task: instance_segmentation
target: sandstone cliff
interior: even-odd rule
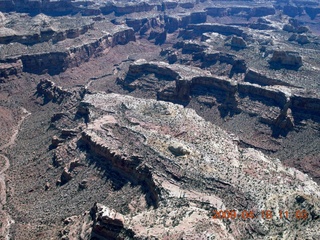
[[[80,107],[87,114],[89,122],[80,140],[87,146],[86,150],[95,155],[102,169],[111,167],[117,173],[119,178],[127,179],[133,185],[138,184],[144,189],[147,204],[151,207],[135,211],[134,205],[137,200],[134,196],[128,196],[129,213],[122,213],[96,203],[90,213],[67,222],[64,233],[79,231],[86,235],[115,239],[128,237],[150,239],[154,237],[176,239],[190,236],[200,238],[214,236],[218,239],[242,239],[250,236],[256,238],[274,237],[282,234],[282,239],[289,239],[302,234],[311,238],[318,236],[317,220],[319,216],[319,186],[305,175],[295,169],[283,167],[279,160],[269,158],[254,149],[242,149],[233,138],[219,128],[205,121],[192,110],[175,104],[152,100],[146,100],[113,94],[98,93],[86,95]],[[240,212],[245,209],[252,209],[258,216],[262,209],[269,209],[275,212],[272,219],[267,220],[256,217],[249,222],[240,218],[227,221],[212,218],[212,209],[235,209]],[[285,209],[292,211],[301,208],[306,209],[310,214],[302,225],[291,213],[288,221],[279,215],[278,210]],[[81,239],[77,236],[69,234],[69,239]]]

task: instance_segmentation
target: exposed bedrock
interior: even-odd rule
[[[115,12],[113,13],[117,16],[119,16],[132,13],[145,12],[150,11],[154,9],[159,9],[161,8],[160,4],[150,4],[146,2],[132,2],[127,4],[117,3],[109,3],[111,2],[107,3],[103,6],[100,7],[101,12],[104,14],[109,14]]]
[[[308,32],[311,30],[306,26],[300,26],[297,22],[292,20],[289,24],[285,24],[283,27],[283,30],[289,32],[299,33],[299,34]]]
[[[135,41],[135,37],[133,29],[127,28],[117,32],[112,35],[110,33],[106,33],[103,37],[94,40],[90,42],[85,43],[81,45],[67,48],[63,51],[51,52],[43,52],[39,53],[22,55],[17,59],[21,59],[23,67],[23,71],[32,73],[41,74],[47,72],[52,75],[57,74],[64,71],[69,67],[79,66],[82,63],[89,60],[90,58],[99,54],[107,48],[128,43],[130,41]]]
[[[159,76],[160,78],[163,77],[169,80],[174,80],[178,78],[179,77],[179,73],[178,72],[173,70],[168,64],[160,62],[148,62],[143,59],[139,60],[138,59],[135,63],[130,65],[127,77],[128,80],[133,79],[137,76],[138,76],[144,73],[153,73]]]
[[[204,43],[200,43],[197,41],[187,40],[185,41],[180,41],[176,43],[173,47],[177,49],[181,49],[182,51],[182,53],[188,53],[190,54],[195,53],[199,53],[204,52],[207,48],[208,50],[208,45]]]
[[[205,23],[207,18],[207,13],[202,11],[195,12],[182,14],[180,15],[164,15],[165,28],[167,29],[169,33],[171,33],[179,29],[180,28],[186,28],[188,24],[194,24]]]
[[[191,98],[199,96],[214,96],[216,100],[222,107],[226,107],[235,110],[241,109],[247,111],[245,106],[241,106],[241,102],[248,97],[254,101],[259,101],[268,106],[273,106],[278,109],[274,116],[265,121],[269,123],[278,125],[284,118],[289,117],[292,122],[291,111],[292,115],[301,114],[310,114],[316,116],[320,113],[320,101],[318,97],[311,97],[310,94],[300,92],[301,90],[283,81],[266,76],[253,69],[249,69],[244,78],[244,82],[237,82],[226,77],[216,76],[204,70],[194,67],[187,67],[177,64],[169,64],[161,62],[147,62],[144,60],[138,60],[129,66],[129,70],[125,76],[118,78],[118,82],[131,90],[135,90],[138,86],[142,86],[137,83],[142,75],[155,74],[159,82],[164,81],[170,81],[158,89],[154,88],[152,90],[157,92],[159,99],[176,102],[189,102]],[[258,114],[263,114],[263,110]]]
[[[320,13],[320,9],[319,2],[317,1],[287,1],[286,3],[280,2],[282,1],[277,1],[277,4],[279,4],[278,8],[281,9],[282,9],[283,13],[291,17],[302,16],[300,15],[306,14],[312,19],[313,19]]]
[[[275,14],[275,10],[273,6],[264,6],[256,7],[240,6],[236,6],[234,7],[210,7],[206,8],[206,11],[208,15],[215,17],[233,16],[240,15],[241,13],[242,17],[244,15],[247,17],[260,17],[269,15],[273,15]]]
[[[190,24],[187,26],[187,30],[191,30],[196,34],[200,35],[207,32],[214,32],[219,33],[225,35],[233,35],[242,36],[244,32],[240,27],[233,26],[220,24],[214,23],[204,23],[200,24]]]
[[[50,53],[44,53],[25,55],[21,56],[21,60],[23,64],[23,71],[28,72],[40,74],[47,72],[50,74],[56,74],[62,72],[67,68],[68,64],[67,57],[68,59],[68,53],[66,52],[52,52]]]
[[[28,2],[17,0],[10,0],[8,1],[2,1],[3,5],[4,3],[3,9],[1,5],[1,9],[5,11],[15,11],[22,12],[39,13],[41,12],[46,14],[53,15],[57,15],[68,14],[72,13],[75,9],[71,2],[71,0],[61,1],[26,1]]]
[[[136,40],[133,29],[129,28],[130,29],[125,29],[121,31],[114,33],[112,37],[112,42],[111,46],[122,45],[126,44],[131,41],[135,41]]]
[[[247,47],[247,43],[245,41],[242,37],[239,37],[233,36],[231,40],[231,47],[236,48],[245,48]]]
[[[291,35],[288,39],[288,41],[294,41],[298,42],[298,43],[303,45],[304,44],[310,43],[310,41],[307,35],[303,34],[297,34],[295,33]]]
[[[120,6],[116,5],[115,4],[113,8],[116,15],[121,15],[128,14],[136,12],[144,12],[153,10],[153,9],[158,7],[160,5],[157,5],[149,4],[145,2],[140,2],[142,3],[137,3],[127,4],[124,6]]]
[[[142,156],[135,154],[131,151],[135,149],[129,148],[127,157],[124,156],[118,153],[121,147],[117,150],[117,145],[111,147],[103,142],[105,141],[92,130],[87,130],[82,133],[81,144],[85,144],[92,153],[96,155],[104,161],[107,167],[111,167],[116,171],[123,177],[128,180],[132,182],[132,184],[140,184],[144,188],[147,193],[147,203],[151,206],[157,207],[159,200],[158,190],[152,178],[151,170],[151,166],[146,165],[142,165]],[[127,135],[127,139],[131,138],[137,143],[141,141],[137,139],[137,136],[132,136],[129,130],[123,129],[122,135],[123,134]],[[117,144],[118,144],[114,138],[113,140]],[[133,147],[137,147],[139,146],[131,145]]]
[[[168,33],[172,33],[176,31],[176,30],[180,28],[185,28],[189,24],[194,23],[194,24],[198,23],[202,23],[206,22],[206,16],[207,18],[206,12],[200,11],[190,12],[184,13],[180,15],[161,15],[149,18],[127,18],[126,23],[128,26],[133,28],[135,32],[140,31],[140,34],[144,34],[150,29],[155,28],[159,28],[164,29],[168,31]]]
[[[193,60],[201,60],[203,66],[209,66],[216,63],[218,61],[221,63],[226,63],[232,65],[232,69],[231,72],[236,73],[246,73],[247,69],[246,61],[243,59],[233,54],[226,52],[218,51],[213,49],[207,44],[203,42],[196,41],[190,40],[183,40],[185,41],[180,41],[176,43],[173,47],[177,49],[181,49],[181,54],[192,54]],[[168,52],[169,57],[170,52]]]
[[[306,7],[305,10],[306,12],[310,17],[312,19],[316,18],[317,15],[320,14],[320,7],[318,6],[316,7]]]
[[[44,100],[44,103],[46,103],[50,101],[55,102],[60,104],[65,98],[69,98],[75,95],[74,94],[74,93],[62,88],[63,87],[58,86],[53,82],[49,80],[45,79],[41,79],[37,86],[37,90],[36,94],[39,96],[42,96]]]
[[[150,19],[146,17],[147,18],[127,18],[126,20],[126,24],[130,27],[132,27],[135,32],[137,32],[141,29],[143,25],[147,23]]]
[[[302,66],[303,65],[302,58],[298,53],[289,51],[285,51],[275,50],[271,59],[270,60],[270,65],[275,68],[291,68],[296,69]]]
[[[54,82],[50,81],[51,80],[42,79],[38,85],[37,86],[37,92],[38,96],[42,96],[44,99],[44,101],[45,103],[51,101],[59,103],[61,103],[65,97],[72,96],[72,93],[67,91],[63,89],[59,86],[56,86]]]
[[[178,2],[170,1],[164,1],[163,3],[162,1],[162,6],[161,10],[164,11],[170,9],[174,9],[178,6]]]
[[[32,45],[41,42],[46,42],[50,40],[51,40],[56,43],[57,42],[62,41],[68,38],[76,38],[83,34],[87,32],[88,30],[93,28],[94,24],[93,22],[89,21],[89,22],[78,28],[71,28],[60,31],[56,31],[50,27],[46,28],[41,28],[38,33],[26,34],[21,34],[17,33],[11,34],[5,34],[0,36],[0,44],[6,44],[14,42],[18,42],[22,44],[28,45]]]
[[[320,112],[320,98],[315,96],[310,96],[310,94],[307,94],[303,92],[299,93],[295,93],[291,98],[292,100],[292,107],[293,111],[300,112],[305,112],[311,114],[315,114],[319,116]]]
[[[137,12],[141,12],[150,11],[156,8],[160,10],[162,5],[158,4],[150,4],[146,2],[137,2],[128,4],[114,3],[107,3],[99,5],[96,5],[94,1],[81,2],[68,0],[64,1],[59,0],[57,1],[30,1],[26,2],[18,0],[4,0],[6,1],[1,1],[0,8],[5,11],[13,11],[35,13],[44,13],[50,15],[65,15],[80,12],[85,15],[97,15],[101,13],[108,14],[113,12],[117,15],[121,15],[133,13]]]
[[[300,233],[307,234],[311,238],[318,235],[317,217],[319,219],[319,186],[306,175],[293,168],[284,167],[278,159],[271,158],[252,148],[241,148],[230,134],[197,115],[195,111],[177,104],[116,94],[106,94],[101,92],[86,95],[79,107],[86,108],[90,120],[84,130],[81,138],[89,147],[81,149],[99,157],[94,158],[92,164],[98,164],[100,171],[111,171],[118,179],[122,177],[132,181],[129,188],[137,182],[147,187],[142,197],[150,191],[157,197],[157,206],[142,206],[143,199],[124,191],[120,192],[125,204],[129,210],[113,210],[112,203],[105,205],[95,203],[89,214],[84,214],[79,218],[88,220],[86,225],[81,219],[76,232],[82,232],[86,226],[91,237],[111,239],[150,239],[150,236],[159,239],[178,239],[182,236],[196,236],[196,239],[205,239],[207,234],[213,234],[221,239],[247,239],[251,237],[255,239],[276,236],[283,233],[293,236]],[[273,206],[279,209],[306,209],[310,215],[301,226],[301,221],[289,221],[276,215],[267,222],[257,218],[250,219],[250,226],[241,219],[234,219],[230,222],[220,219],[212,219],[212,209],[235,209],[240,212],[249,209],[258,213],[263,209],[272,209]],[[72,231],[63,231],[72,238]],[[198,230],[206,226],[206,232]],[[142,183],[149,180],[150,185]],[[87,155],[86,160],[92,156]],[[227,229],[233,229],[232,233]]]
[[[12,59],[9,61],[5,61],[3,64],[0,60],[0,83],[2,82],[6,82],[6,78],[11,75],[16,75],[22,72],[23,68],[22,61],[19,59]]]
[[[294,86],[279,79],[275,79],[270,77],[268,77],[264,74],[254,69],[249,69],[245,76],[244,81],[252,83],[262,85],[260,86],[265,86],[280,85],[285,86],[294,87]]]
[[[293,5],[286,5],[284,6],[283,7],[283,13],[291,17],[294,17],[300,14],[302,14],[304,9],[302,7],[298,7]]]
[[[117,212],[113,209],[111,209],[99,203],[95,203],[90,212],[90,215],[93,220],[91,238],[97,237],[100,238],[102,237],[108,239],[119,239],[119,235],[121,234],[125,237],[133,237],[133,232],[129,230],[125,230],[124,223],[125,225],[125,219],[122,214]]]
[[[245,95],[261,97],[262,101],[270,102],[271,100],[272,105],[275,105],[280,107],[283,108],[285,104],[286,104],[290,96],[287,93],[277,89],[273,88],[265,87],[254,84],[246,83],[238,83],[238,91],[240,95]]]

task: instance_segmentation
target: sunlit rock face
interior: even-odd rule
[[[121,95],[97,93],[86,95],[80,106],[82,112],[86,112],[89,121],[79,141],[86,146],[87,151],[99,157],[102,168],[111,167],[122,177],[126,179],[132,184],[138,184],[145,189],[146,208],[137,211],[130,202],[138,201],[135,196],[123,195],[130,207],[130,214],[120,214],[106,206],[96,205],[91,209],[91,218],[86,217],[79,220],[88,223],[93,220],[92,235],[115,239],[121,237],[152,238],[150,237],[177,239],[177,236],[197,236],[201,238],[211,235],[219,238],[238,239],[254,234],[255,238],[279,236],[280,232],[290,238],[302,233],[312,237],[318,236],[317,223],[320,204],[319,186],[306,175],[292,168],[284,167],[278,159],[272,159],[253,149],[244,149],[238,146],[237,140],[218,127],[202,119],[192,109],[185,109],[180,105],[160,101],[139,99]],[[226,210],[236,209],[240,218],[230,220],[229,225],[221,219],[212,219],[213,209]],[[308,210],[308,216],[304,221],[305,225],[299,225],[299,221],[294,214],[300,206]],[[245,209],[251,209],[256,215],[249,223],[240,216]],[[283,209],[290,211],[291,221],[287,221],[283,216]],[[273,213],[273,217],[267,220],[263,214],[266,209]],[[249,225],[255,232],[247,231]],[[74,228],[76,224],[71,224],[69,228]],[[174,219],[169,218],[174,212]],[[230,234],[229,228],[234,229]]]

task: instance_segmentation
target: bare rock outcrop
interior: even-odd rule
[[[5,23],[6,18],[2,12],[0,12],[0,27],[3,27]]]
[[[231,47],[238,48],[246,48],[247,46],[246,42],[245,41],[242,37],[239,37],[233,36],[231,40]]]
[[[21,60],[24,73],[25,72],[40,74],[47,73],[51,75],[59,74],[64,71],[69,67],[77,66],[93,57],[97,56],[107,49],[119,45],[124,45],[131,41],[135,41],[135,34],[133,29],[127,26],[120,25],[116,26],[106,20],[102,20],[94,23],[92,19],[88,18],[84,19],[79,19],[76,17],[61,17],[57,20],[42,14],[40,14],[32,18],[30,17],[28,24],[22,28],[23,23],[20,18],[14,16],[14,24],[0,34],[0,42],[2,50],[0,53],[0,62],[15,63],[16,67]],[[13,74],[19,70],[18,68],[6,67],[7,70],[3,70],[3,75]],[[109,33],[104,29],[110,29]]]
[[[280,85],[285,86],[290,86],[294,87],[294,86],[279,79],[272,78],[267,76],[266,75],[265,73],[261,73],[258,71],[254,69],[249,69],[245,76],[244,81],[245,81],[257,84],[264,86]]]
[[[223,5],[213,7],[209,6],[211,7],[206,8],[207,14],[214,17],[218,16],[220,17],[229,16],[241,16],[250,18],[251,17],[260,17],[275,14],[275,10],[273,6],[258,6],[248,7],[250,6],[240,4],[235,6],[227,3],[225,7],[221,6]]]
[[[285,167],[276,159],[272,159],[253,149],[242,149],[226,132],[199,117],[193,110],[175,104],[153,100],[147,100],[114,94],[95,93],[87,95],[81,105],[86,111],[90,120],[80,140],[89,145],[86,150],[101,157],[97,158],[108,167],[112,167],[119,175],[131,181],[145,186],[145,195],[156,197],[157,205],[146,207],[137,211],[133,206],[138,199],[134,196],[123,194],[131,213],[123,213],[113,210],[109,206],[96,203],[89,214],[79,216],[69,221],[63,232],[71,239],[81,239],[72,233],[79,232],[81,236],[113,239],[126,238],[164,238],[177,239],[190,236],[200,239],[212,236],[222,239],[261,238],[276,236],[280,233],[295,237],[302,233],[311,238],[318,236],[318,221],[320,203],[319,186],[306,175],[294,169]],[[255,213],[250,221],[250,227],[241,217],[228,221],[212,218],[212,209],[226,210],[235,208],[240,217],[242,211],[249,209]],[[303,208],[308,212],[303,225],[295,218],[294,211]],[[273,217],[267,221],[261,221],[261,211],[265,209],[271,209]],[[290,221],[283,217],[278,210],[290,210]],[[231,233],[227,227],[234,229]]]
[[[67,97],[71,97],[73,95],[72,92],[70,92],[64,89],[59,86],[56,86],[54,82],[51,81],[43,78],[37,86],[37,94],[44,97],[44,102],[48,102],[51,101],[55,102],[60,103]]]
[[[194,24],[205,23],[207,18],[207,13],[203,11],[197,11],[193,12],[188,12],[181,14],[168,14],[164,15],[164,21],[166,30],[170,33],[172,33],[180,28],[184,29],[185,28],[190,24]]]
[[[305,44],[310,43],[310,41],[307,35],[301,34],[297,36],[296,41],[300,44]]]
[[[18,136],[15,144],[3,151],[2,162],[8,158],[11,165],[0,183],[7,188],[0,191],[7,194],[7,209],[13,219],[8,238],[25,239],[39,238],[72,240],[95,239],[282,239],[319,239],[320,206],[318,137],[320,109],[320,100],[318,78],[320,70],[317,6],[316,0],[285,0],[271,1],[243,0],[225,1],[185,0],[179,2],[146,0],[128,1],[82,1],[66,0],[42,1],[2,0],[0,4],[1,11],[16,11],[0,15],[0,103],[11,108],[21,104],[33,113],[14,134]],[[10,137],[12,113],[1,107],[4,121],[1,132]],[[305,212],[303,219],[297,219],[296,210]],[[272,218],[266,218],[265,211],[272,211]],[[215,210],[222,211],[222,215],[214,218]],[[230,218],[230,209],[237,215],[236,219]],[[36,95],[30,94],[38,81]],[[287,166],[282,165],[279,159],[286,159]],[[289,19],[286,14],[294,15],[296,19]]]
[[[188,30],[193,30],[195,34],[201,34],[207,32],[214,32],[226,35],[231,35],[242,36],[243,32],[243,30],[239,27],[227,25],[220,24],[214,23],[205,23],[201,24],[189,24],[187,27]]]
[[[6,81],[5,78],[7,78],[11,75],[17,75],[23,71],[23,65],[21,60],[17,60],[13,59],[10,61],[5,61],[5,63],[1,63],[0,68],[0,82],[4,82]]]
[[[103,237],[107,239],[119,239],[121,232],[124,238],[126,234],[128,238],[129,237],[133,235],[132,233],[128,231],[127,235],[126,232],[124,228],[124,216],[113,209],[110,209],[102,204],[96,203],[95,204],[91,210],[90,214],[93,219],[93,224],[91,237],[95,237],[95,236],[99,238]]]
[[[315,117],[319,110],[317,106],[318,97],[300,90],[299,88],[285,81],[276,78],[265,72],[260,72],[255,69],[249,69],[243,78],[244,82],[240,82],[234,81],[226,77],[217,76],[201,69],[193,67],[186,68],[179,64],[168,64],[161,62],[147,62],[144,60],[139,60],[130,65],[129,70],[126,74],[118,78],[118,83],[134,92],[137,89],[143,89],[149,92],[154,92],[158,99],[168,101],[187,104],[194,99],[204,99],[204,103],[211,107],[214,105],[220,109],[225,109],[232,112],[242,112],[258,116],[259,121],[278,128],[290,131],[296,126],[294,116],[299,115],[310,114]],[[224,61],[224,56],[220,53],[217,60]],[[152,85],[149,84],[152,78]]]
[[[299,54],[295,52],[285,51],[275,50],[271,59],[270,60],[270,64],[275,66],[275,67],[279,66],[293,68],[298,68],[302,66],[303,64],[302,58]]]

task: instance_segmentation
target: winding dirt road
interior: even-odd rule
[[[10,226],[14,221],[7,212],[4,211],[4,206],[6,203],[6,189],[5,176],[5,172],[10,166],[10,162],[9,160],[2,151],[6,149],[11,147],[15,142],[21,126],[26,117],[28,117],[31,113],[26,110],[27,109],[22,108],[23,114],[22,118],[21,119],[18,123],[16,127],[14,128],[13,133],[9,141],[5,144],[1,146],[0,147],[0,202],[0,240],[4,239],[9,240],[10,238]]]

